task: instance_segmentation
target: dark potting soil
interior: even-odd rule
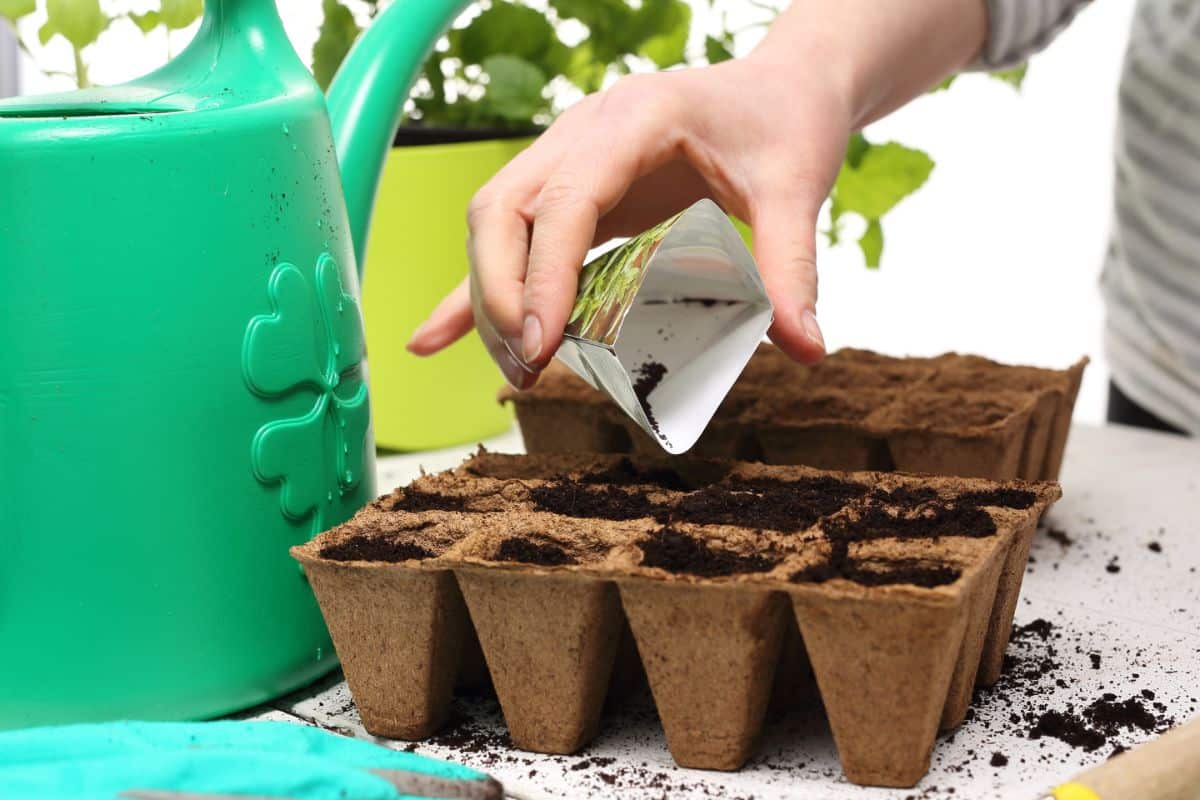
[[[1055,528],[1048,528],[1046,534],[1050,539],[1058,543],[1064,548],[1068,548],[1074,543],[1074,539],[1065,531]]]
[[[426,548],[411,542],[400,541],[377,536],[357,536],[333,544],[325,545],[319,553],[323,558],[339,561],[370,561],[394,563],[409,560],[422,560],[434,557],[433,553]]]
[[[901,559],[886,561],[859,562],[845,557],[845,547],[835,547],[833,557],[829,560],[792,574],[788,579],[794,583],[820,583],[836,578],[842,578],[864,586],[909,585],[928,588],[952,584],[961,576],[961,570],[951,566],[934,564],[916,559]]]
[[[860,484],[824,477],[789,482],[767,479],[742,480],[693,492],[680,499],[672,511],[672,519],[698,524],[720,524],[785,532],[804,530],[820,519],[836,512],[850,502],[866,493],[867,487]]]
[[[643,363],[636,371],[637,378],[633,387],[634,392],[653,430],[661,436],[661,432],[649,402],[648,397],[661,382],[667,372],[667,368],[661,363],[653,360]]]
[[[1123,701],[1118,701],[1116,694],[1106,693],[1099,700],[1095,701],[1084,710],[1084,715],[1089,721],[1110,736],[1121,729],[1136,728],[1144,732],[1153,732],[1164,722],[1144,706],[1138,697],[1130,697]]]
[[[1106,693],[1077,713],[1070,705],[1066,710],[1053,710],[1045,712],[1035,718],[1029,736],[1033,739],[1049,736],[1091,752],[1109,743],[1110,738],[1126,730],[1136,729],[1148,733],[1164,730],[1174,725],[1174,720],[1152,712],[1137,696],[1118,702],[1116,694]]]
[[[1034,739],[1049,737],[1058,739],[1074,747],[1078,747],[1090,752],[1100,748],[1107,743],[1107,738],[1100,732],[1089,726],[1085,720],[1070,712],[1051,710],[1043,713],[1035,718],[1033,726],[1029,732],[1029,738]]]
[[[622,457],[614,464],[600,471],[584,475],[580,479],[580,483],[593,484],[621,485],[625,486],[639,484],[655,486],[666,490],[685,491],[693,487],[679,471],[666,467],[639,468],[628,457]]]
[[[980,538],[994,535],[997,529],[994,520],[982,509],[968,506],[944,504],[928,504],[918,514],[897,516],[878,506],[867,506],[857,519],[836,519],[826,525],[826,533],[830,538],[848,541],[861,541],[882,538],[914,539],[953,536]]]
[[[643,553],[642,566],[660,568],[672,573],[680,573],[703,577],[723,577],[737,574],[762,572],[770,570],[779,562],[779,558],[769,558],[759,554],[744,555],[712,547],[705,542],[668,527],[663,527],[639,542],[638,546]]]
[[[437,493],[426,492],[412,487],[405,487],[394,499],[388,510],[395,511],[420,512],[425,511],[465,511],[467,506],[467,498],[461,496],[445,495]]]
[[[1132,732],[1151,733],[1164,731],[1174,725],[1174,719],[1167,716],[1165,704],[1154,702],[1155,693],[1146,688],[1122,701],[1115,693],[1107,692],[1081,707],[1073,703],[1051,708],[1040,698],[1069,686],[1065,679],[1073,677],[1059,660],[1059,644],[1065,634],[1047,619],[1039,618],[1013,628],[1012,645],[1005,657],[1003,675],[994,687],[978,690],[974,703],[977,708],[985,704],[1005,709],[1005,715],[992,716],[992,724],[1001,726],[995,733],[1006,736],[1022,735],[1032,739],[1052,738],[1089,752],[1109,747],[1113,755],[1126,748],[1120,739]],[[1094,666],[1099,659],[1096,653],[1088,653],[1087,641],[1077,640],[1073,648],[1075,653],[1086,656]],[[1133,671],[1128,680],[1135,685],[1141,680],[1139,674]]]
[[[538,510],[579,518],[599,518],[619,521],[653,516],[661,508],[635,490],[625,490],[609,484],[595,487],[578,485],[569,481],[556,481],[531,488],[530,493]]]
[[[997,506],[1018,509],[1027,509],[1033,506],[1037,499],[1036,495],[1033,491],[1009,488],[998,488],[990,490],[969,492],[958,496],[955,501],[960,504],[976,507],[985,506]]]
[[[938,500],[940,496],[936,490],[928,487],[915,487],[901,486],[890,490],[877,488],[872,491],[872,499],[877,501],[909,508],[914,508],[929,502]]]
[[[1011,638],[1016,639],[1023,639],[1031,636],[1035,636],[1044,641],[1049,638],[1053,630],[1053,624],[1043,618],[1038,618],[1027,624],[1014,627],[1011,634]]]
[[[998,752],[994,752],[989,762],[992,767],[1002,767],[1008,765],[1008,758],[1004,753]]]
[[[496,561],[514,562],[542,566],[558,566],[577,563],[577,559],[565,551],[561,546],[547,542],[535,542],[522,537],[509,537],[502,541],[495,556]]]
[[[641,305],[666,305],[671,304],[698,305],[708,308],[716,306],[733,306],[745,301],[733,299],[723,299],[699,297],[683,297],[669,300],[661,299],[653,299],[644,301]]]

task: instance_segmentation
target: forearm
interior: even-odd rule
[[[752,57],[769,66],[778,81],[799,70],[819,70],[832,80],[844,97],[853,128],[859,128],[908,102],[951,74],[968,66],[982,52],[988,33],[988,10],[984,0],[796,0],[780,15]]]

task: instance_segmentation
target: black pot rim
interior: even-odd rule
[[[514,129],[489,127],[481,128],[465,128],[445,126],[400,125],[393,140],[393,147],[407,147],[495,140],[504,140],[536,136],[542,132],[542,128],[530,127]]]

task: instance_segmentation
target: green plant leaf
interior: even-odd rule
[[[573,53],[573,49],[562,42],[555,36],[539,59],[534,60],[543,70],[547,76],[565,75],[571,63]]]
[[[81,50],[96,41],[112,20],[103,11],[98,0],[46,0],[47,23],[38,34],[44,44],[55,34],[63,36],[77,50]]]
[[[634,23],[635,10],[624,0],[549,0],[550,5],[562,19],[575,19],[584,24],[589,30],[588,42],[593,56],[598,63],[606,66],[613,63],[622,55],[633,52],[651,33],[637,29]]]
[[[481,66],[489,78],[482,104],[482,111],[511,123],[531,123],[536,115],[545,109],[547,104],[542,94],[547,82],[546,76],[536,66],[513,55],[495,55],[486,59]]]
[[[595,92],[601,88],[607,71],[607,63],[597,58],[592,41],[585,40],[570,50],[570,55],[566,68],[561,72],[569,81],[586,93]]]
[[[538,62],[556,38],[554,29],[543,13],[528,7],[509,2],[497,2],[477,17],[459,34],[456,53],[465,63],[480,64],[491,55],[509,54],[530,62]]]
[[[1020,90],[1028,68],[1027,62],[1010,69],[994,71],[988,74],[994,78],[1010,85],[1015,89]]]
[[[901,200],[922,186],[932,170],[934,163],[926,153],[894,142],[874,144],[863,140],[866,146],[860,155],[857,167],[844,165],[834,186],[841,210],[855,212],[869,220],[878,219],[889,211]]]
[[[314,77],[322,89],[327,89],[341,64],[361,31],[351,12],[340,0],[323,0],[322,4],[324,16],[317,39],[313,46],[312,63]]]
[[[868,221],[867,227],[858,241],[859,246],[863,254],[865,263],[868,268],[876,269],[879,267],[883,248],[883,236],[882,227],[879,219],[873,219]]]
[[[928,93],[933,93],[948,90],[958,77],[958,74],[951,74],[929,90]]]
[[[691,19],[691,9],[681,0],[646,0],[635,16],[634,24],[648,31],[654,31],[640,45],[637,52],[653,61],[660,70],[684,62]]]
[[[860,134],[854,134],[848,144],[846,157],[831,194],[830,223],[824,233],[830,246],[836,246],[840,241],[842,218],[845,213],[854,213],[864,218],[867,226],[858,243],[868,267],[877,268],[881,261],[884,241],[881,220],[896,204],[923,185],[931,173],[934,163],[925,152],[891,142],[880,144],[872,143]]]
[[[36,0],[0,0],[0,17],[5,18],[14,23],[19,19],[33,12],[36,8]]]
[[[148,33],[162,24],[162,17],[159,11],[151,10],[143,14],[131,12],[129,16],[131,20],[144,34]]]
[[[730,44],[710,35],[705,38],[705,52],[706,58],[709,64],[716,64],[733,58]]]
[[[203,12],[203,0],[161,0],[161,16],[163,24],[170,30],[179,30],[187,27],[200,17]]]
[[[862,157],[871,146],[864,136],[857,132],[851,135],[847,147],[844,163],[855,170],[859,167]]]
[[[609,33],[615,28],[627,25],[632,21],[634,10],[623,0],[549,0],[549,5],[556,10],[560,17],[576,19],[584,24],[594,33],[599,30],[603,33]]]

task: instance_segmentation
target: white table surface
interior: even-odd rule
[[[633,702],[606,717],[599,738],[576,756],[543,756],[506,747],[503,722],[494,699],[458,699],[451,731],[428,743],[381,742],[477,767],[497,777],[514,797],[785,798],[888,800],[1028,798],[1111,755],[1110,745],[1088,753],[1052,738],[1030,739],[1025,714],[1087,705],[1109,690],[1122,700],[1148,689],[1163,707],[1160,713],[1181,723],[1200,712],[1200,441],[1118,427],[1074,427],[1062,476],[1064,496],[1047,517],[1047,526],[1066,532],[1073,542],[1066,546],[1040,532],[1034,545],[1016,616],[1018,626],[1042,617],[1054,625],[1054,634],[1045,643],[1036,636],[1016,637],[1009,650],[1023,673],[1048,658],[1057,666],[1036,679],[1002,678],[1000,689],[976,695],[973,715],[956,732],[939,737],[929,774],[912,790],[859,788],[842,779],[830,732],[820,712],[799,713],[769,722],[759,754],[738,773],[721,773],[675,768],[649,700]],[[367,739],[344,682],[336,675],[318,685],[241,716],[302,721]],[[472,448],[381,458],[378,466],[380,491],[411,480],[422,467],[431,472],[457,464]],[[520,451],[520,438],[514,432],[485,443],[494,451]],[[1112,741],[1129,747],[1154,735],[1133,728]],[[994,752],[1008,758],[1006,766],[992,766]]]

